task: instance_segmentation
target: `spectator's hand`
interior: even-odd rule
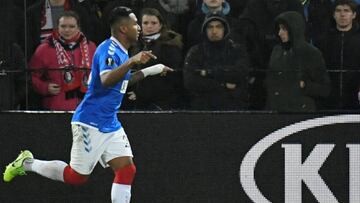
[[[234,90],[236,88],[236,84],[232,83],[225,83],[225,87],[230,90]]]
[[[129,59],[130,61],[131,62],[135,64],[143,64],[147,63],[150,59],[157,59],[157,57],[151,53],[153,52],[151,51],[142,51],[140,52]]]
[[[135,92],[131,91],[127,93],[128,97],[129,100],[134,101],[136,100],[136,96]]]
[[[54,83],[49,83],[48,86],[48,90],[49,94],[53,95],[57,95],[59,94],[61,89],[59,85]]]
[[[303,88],[301,89],[305,88],[305,82],[301,80],[299,84],[300,88]]]

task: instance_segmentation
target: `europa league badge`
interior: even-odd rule
[[[88,85],[88,77],[86,73],[86,71],[84,71],[84,76],[83,74],[82,82],[83,86],[87,87]]]
[[[65,71],[64,74],[64,82],[67,83],[71,83],[72,82],[74,77],[73,76],[71,72],[72,71]]]

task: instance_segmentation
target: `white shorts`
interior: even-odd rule
[[[81,174],[86,175],[91,174],[98,161],[104,168],[109,166],[107,163],[114,158],[128,156],[133,157],[131,147],[126,134],[122,128],[114,132],[106,133],[101,132],[97,129],[77,124],[72,124],[73,141],[72,145],[70,166],[76,171]]]

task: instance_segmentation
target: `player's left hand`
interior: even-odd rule
[[[166,76],[167,72],[171,72],[175,71],[171,68],[166,66],[164,66],[162,72],[161,71],[160,76]]]

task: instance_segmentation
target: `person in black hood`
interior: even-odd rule
[[[278,33],[281,43],[275,46],[270,57],[269,68],[265,82],[267,93],[266,109],[281,112],[313,112],[317,110],[317,99],[328,96],[330,89],[330,81],[326,69],[324,60],[320,51],[305,41],[305,34],[304,36],[305,25],[303,17],[298,12],[290,11],[281,14],[275,19],[276,25],[279,30]]]
[[[202,27],[202,33],[204,37],[202,42],[192,47],[186,56],[184,68],[184,83],[185,87],[190,93],[191,99],[190,103],[193,110],[243,110],[248,108],[248,81],[249,61],[247,52],[244,45],[235,42],[229,38],[230,30],[227,20],[223,15],[216,13],[206,17]]]
[[[263,83],[265,76],[264,72],[267,68],[272,49],[279,42],[275,32],[275,19],[280,13],[288,11],[296,11],[303,14],[303,8],[299,0],[249,0],[243,12],[239,17],[239,24],[236,28],[239,30],[235,31],[245,38],[247,50],[250,56],[251,63],[254,68],[254,72],[250,73],[254,79],[250,89],[251,98],[250,99],[251,109],[259,110],[264,108],[266,91],[263,87]]]
[[[336,22],[335,26],[329,30],[325,37],[322,38],[316,45],[323,51],[326,64],[328,69],[331,70],[330,75],[332,83],[332,90],[330,95],[326,101],[326,107],[335,110],[349,110],[360,109],[360,52],[356,51],[360,46],[360,31],[359,26],[356,20],[357,12],[356,14],[357,5],[355,1],[351,0],[339,0],[335,2],[333,13],[333,16]]]

